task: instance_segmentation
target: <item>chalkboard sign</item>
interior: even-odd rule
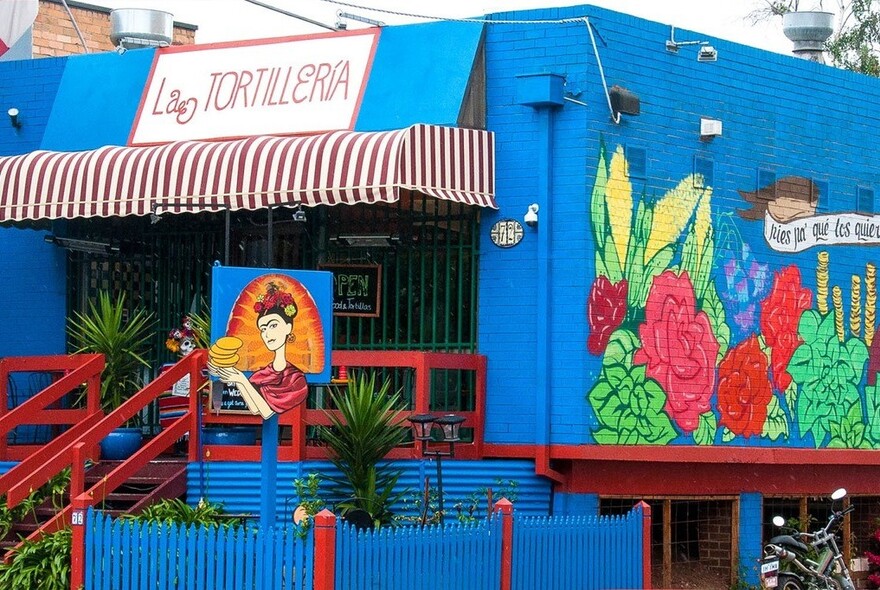
[[[381,285],[381,265],[362,265],[326,264],[319,268],[330,271],[333,276],[333,314],[337,316],[380,317]]]
[[[221,413],[241,413],[252,414],[241,393],[235,384],[229,384],[219,381],[212,382],[211,411]]]

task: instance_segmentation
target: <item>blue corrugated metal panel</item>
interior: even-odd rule
[[[415,25],[388,27],[382,30],[368,83],[356,124],[356,131],[366,131],[402,128],[417,123],[426,123],[452,126],[456,125],[483,29],[482,25],[474,23],[435,22]]]
[[[4,474],[17,464],[17,462],[0,462],[0,475]]]
[[[532,461],[520,460],[494,460],[472,461],[447,460],[443,464],[443,481],[447,513],[451,510],[455,502],[466,500],[474,493],[483,488],[490,487],[496,492],[503,485],[498,482],[516,481],[517,498],[515,506],[517,513],[528,515],[550,514],[552,486],[549,481],[536,475]],[[224,462],[220,463],[191,463],[188,469],[188,500],[193,505],[203,496],[210,501],[222,503],[227,511],[234,513],[258,513],[260,497],[260,464],[253,462]],[[322,474],[322,496],[332,500],[330,477],[339,474],[328,461],[309,461],[300,463],[282,463],[278,464],[276,507],[280,519],[288,520],[298,503],[293,485],[293,480],[314,473]],[[436,463],[426,461],[400,461],[396,464],[404,470],[397,488],[401,492],[408,488],[414,493],[422,488],[425,476],[430,477],[432,487],[436,484]],[[403,512],[402,503],[394,509]]]
[[[73,151],[91,149],[107,145],[125,145],[135,116],[154,55],[155,49],[137,49],[120,55],[115,52],[109,52],[70,57],[64,71],[43,139],[41,149],[64,151]]]

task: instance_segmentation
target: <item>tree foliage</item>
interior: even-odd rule
[[[760,7],[753,11],[748,17],[753,23],[772,19],[793,11],[822,10],[836,13],[835,31],[826,43],[826,50],[829,55],[831,64],[837,67],[872,76],[880,76],[880,10],[880,1],[870,0],[838,0],[833,2],[790,0],[762,0]]]

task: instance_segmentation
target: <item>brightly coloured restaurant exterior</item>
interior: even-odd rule
[[[189,49],[142,50],[0,64],[0,106],[22,111],[22,129],[0,126],[0,153],[29,159],[0,159],[2,272],[0,356],[65,352],[64,318],[102,287],[122,291],[160,317],[156,362],[167,330],[209,294],[212,264],[313,270],[327,264],[381,267],[381,312],[333,319],[334,365],[437,367],[456,373],[442,396],[420,393],[419,409],[464,413],[470,439],[445,466],[446,494],[453,497],[500,480],[518,481],[520,511],[557,514],[621,512],[643,498],[654,507],[654,557],[667,577],[681,562],[696,561],[724,577],[753,576],[768,514],[821,515],[829,491],[845,486],[856,509],[846,550],[863,548],[878,510],[880,410],[876,389],[880,339],[875,339],[878,164],[874,156],[880,81],[802,59],[759,50],[588,6],[494,14],[481,22],[435,23],[316,35],[286,42],[330,55],[320,86],[312,78],[288,95],[320,103],[357,95],[344,110],[315,111],[290,125],[284,116],[224,128],[223,114],[278,101],[287,87],[286,73],[267,68],[263,86],[242,78],[242,65],[220,95],[205,72],[212,103],[188,111],[156,72],[193,72],[204,52]],[[219,450],[190,465],[189,496],[207,494],[238,512],[254,511],[260,449]],[[325,465],[302,427],[310,406],[289,423],[291,444],[279,454],[278,504],[284,507],[292,479]],[[80,202],[77,186],[61,187],[62,170],[97,169],[93,202]],[[243,64],[282,45],[253,42],[213,48]],[[303,172],[304,184],[287,188],[264,184],[278,175],[272,161]],[[431,468],[406,449],[404,485],[417,486]],[[373,142],[391,142],[416,165],[390,165]],[[44,239],[48,235],[102,244],[98,253],[60,247]],[[698,60],[698,44],[669,47],[673,38],[712,43],[717,60]],[[196,135],[174,136],[212,106],[216,116]],[[366,191],[354,178],[367,158],[380,178]],[[231,152],[246,154],[240,173],[217,174]],[[149,158],[162,162],[163,180],[146,180]],[[347,58],[352,70],[333,70]]]

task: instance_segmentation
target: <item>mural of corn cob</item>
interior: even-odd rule
[[[648,263],[660,249],[676,241],[691,219],[696,208],[704,194],[712,189],[695,188],[695,175],[691,174],[683,179],[675,188],[664,195],[657,203],[654,209],[653,221],[644,254],[644,263]],[[699,213],[696,223],[700,225],[704,241],[711,224],[709,216],[709,200],[706,199],[706,208],[703,212],[704,219],[699,219]]]
[[[875,331],[876,315],[876,269],[873,263],[866,264],[866,272],[865,283],[866,289],[865,312],[864,340],[866,345],[870,347],[872,343]]]
[[[851,280],[851,296],[850,319],[850,329],[853,336],[857,338],[860,336],[861,328],[861,279],[859,275],[852,275]]]
[[[817,274],[817,302],[818,310],[822,315],[826,315],[829,311],[828,302],[828,269],[829,255],[827,251],[822,251],[818,253]]]
[[[836,333],[839,341],[843,342],[845,337],[844,330],[843,313],[842,292],[839,286],[834,286],[832,290],[832,302],[834,311],[835,325]]]
[[[630,240],[633,210],[632,186],[628,178],[627,165],[622,146],[618,146],[611,160],[609,177],[607,181],[605,197],[611,234],[614,243],[621,269],[625,271],[625,263]]]

